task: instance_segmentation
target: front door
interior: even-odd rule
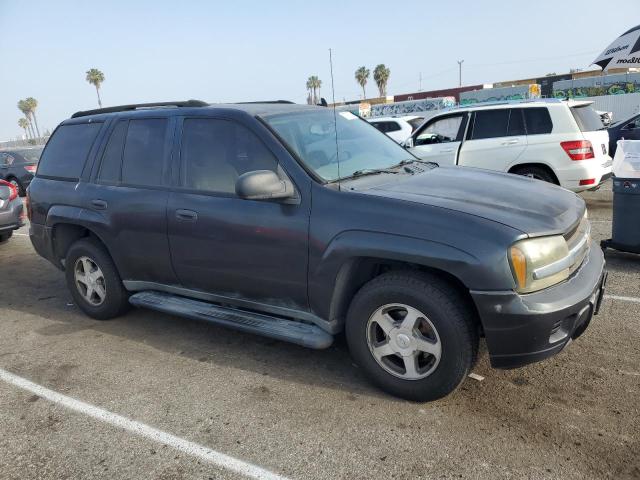
[[[275,201],[258,201],[241,199],[235,195],[235,184],[238,177],[246,172],[258,170],[271,170],[281,175],[286,175],[275,156],[255,133],[238,121],[219,118],[185,118],[179,128],[181,132],[179,162],[179,177],[168,202],[168,229],[172,262],[179,280],[184,287],[243,301],[251,301],[297,309],[307,309],[307,284],[308,232],[310,199],[302,196],[298,204]]]
[[[439,117],[427,122],[424,126],[415,132],[412,137],[413,146],[408,150],[419,158],[429,161],[435,162],[442,166],[453,165],[457,163],[458,152],[463,138],[466,125],[467,113],[461,113]]]

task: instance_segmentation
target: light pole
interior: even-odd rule
[[[462,60],[457,61],[457,62],[459,66],[459,85],[461,88],[462,84],[462,63],[465,61],[463,60]]]

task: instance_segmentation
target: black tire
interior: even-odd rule
[[[86,315],[98,320],[108,320],[119,316],[126,312],[130,307],[128,300],[129,296],[123,285],[116,267],[106,249],[96,240],[89,238],[85,238],[77,241],[70,247],[65,260],[65,274],[67,285],[76,304]],[[98,266],[103,273],[105,297],[101,305],[94,305],[86,300],[75,280],[75,268],[77,260],[85,256]]]
[[[533,166],[525,166],[527,167],[522,167],[514,171],[513,173],[520,175],[529,177],[540,180],[557,185],[558,183],[552,174],[547,170],[545,168]]]
[[[10,231],[2,234],[0,234],[0,244],[6,242],[12,237],[13,233],[14,232]]]
[[[20,197],[24,197],[26,194],[26,192],[20,181],[14,177],[10,177],[7,181],[12,184],[17,188],[18,194]]]
[[[355,296],[349,308],[346,324],[346,337],[352,357],[370,379],[385,392],[411,401],[432,401],[443,397],[454,391],[465,379],[477,357],[479,339],[474,314],[463,297],[454,286],[433,275],[417,272],[398,271],[385,273],[365,284]],[[437,330],[442,348],[439,362],[431,374],[424,378],[412,380],[398,378],[382,368],[371,352],[367,338],[367,326],[369,319],[376,310],[384,305],[397,303],[411,306],[424,314]]]

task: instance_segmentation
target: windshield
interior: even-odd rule
[[[371,125],[350,112],[335,112],[335,122],[337,129],[337,150],[336,146],[336,130],[334,126],[334,113],[331,108],[266,116],[264,119],[302,160],[312,170],[325,181],[332,181],[353,176],[355,172],[388,168],[407,160],[412,161],[418,160],[394,141]]]
[[[32,149],[18,150],[15,152],[25,158],[28,162],[38,162],[43,149],[41,148],[36,148]]]

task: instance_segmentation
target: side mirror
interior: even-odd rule
[[[415,147],[414,146],[414,142],[413,137],[409,137],[408,139],[404,141],[402,146],[407,149]]]
[[[296,195],[293,184],[287,179],[281,180],[275,172],[268,170],[257,170],[248,172],[238,177],[235,186],[236,194],[241,198],[251,200],[289,199],[296,200]]]

